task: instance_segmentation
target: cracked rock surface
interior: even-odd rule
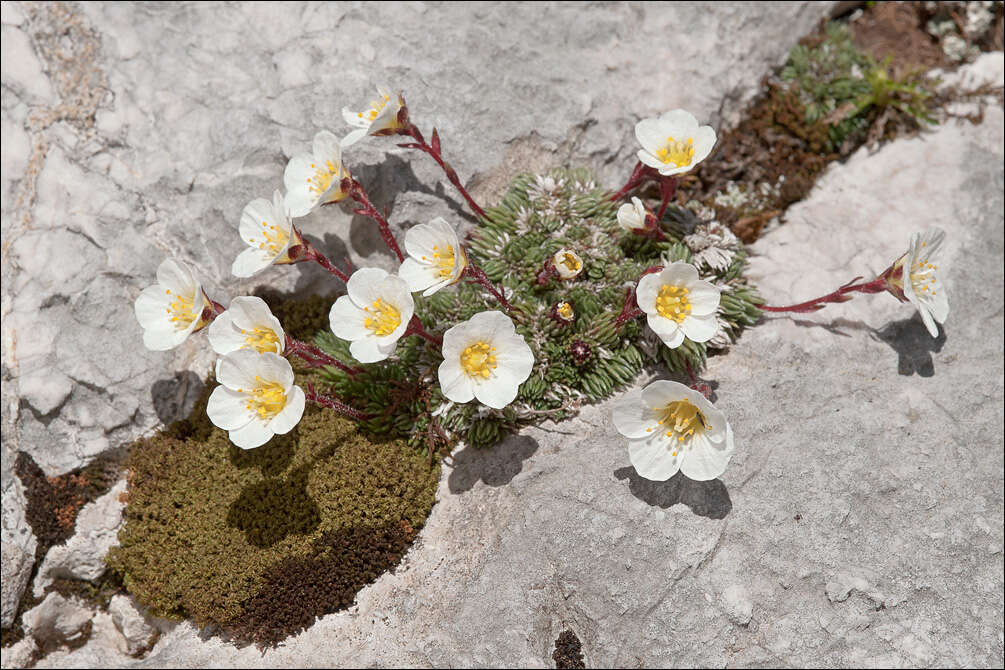
[[[142,660],[125,655],[155,638],[147,628],[126,626],[125,609],[88,614],[66,601],[67,622],[36,616],[38,630],[91,621],[91,638],[81,649],[50,653],[39,667],[146,666],[548,666],[557,634],[570,627],[582,641],[587,666],[745,665],[1002,665],[1003,156],[1002,109],[993,103],[980,125],[950,123],[835,164],[783,225],[754,245],[753,273],[765,299],[780,305],[828,292],[850,278],[880,271],[906,249],[910,233],[936,224],[946,229],[951,311],[944,335],[933,341],[911,309],[886,295],[864,296],[813,315],[767,318],[707,370],[736,435],[737,453],[721,481],[651,483],[636,476],[609,418],[610,403],[586,408],[576,420],[525,431],[488,451],[459,450],[444,475],[430,521],[401,566],[362,591],[353,610],[330,616],[266,654],[200,633],[191,623],[157,624],[161,637]],[[680,105],[717,124],[734,118],[766,72],[830,9],[828,5],[516,5],[58,5],[3,3],[3,391],[4,615],[7,611],[8,541],[34,555],[11,462],[15,450],[28,451],[48,475],[61,474],[181,413],[211,360],[201,335],[168,354],[144,351],[131,303],[166,254],[197,264],[207,290],[222,302],[263,282],[283,289],[340,289],[315,268],[278,269],[242,284],[228,274],[241,245],[234,230],[244,203],[278,188],[285,163],[322,126],[341,132],[340,108],[369,101],[371,79],[403,87],[420,128],[439,127],[447,157],[484,201],[514,172],[573,161],[595,166],[604,183],[616,183],[633,162],[635,120]],[[443,215],[464,222],[464,206],[430,162],[375,138],[347,157],[397,227]],[[337,258],[391,267],[373,228],[338,208],[305,219],[304,230]],[[1002,73],[1001,53],[981,66]],[[35,648],[27,637],[17,658]]]

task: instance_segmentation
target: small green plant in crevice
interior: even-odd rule
[[[846,154],[863,142],[872,142],[882,137],[888,123],[910,128],[936,123],[932,113],[935,83],[916,70],[897,75],[890,66],[892,58],[878,62],[855,45],[848,26],[833,22],[827,25],[825,38],[818,46],[797,45],[792,50],[779,78],[788,85],[783,89],[795,95],[805,111],[804,121],[810,128],[820,127],[826,130],[826,138],[821,149],[829,153]]]

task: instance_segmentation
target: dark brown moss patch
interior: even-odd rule
[[[244,451],[232,445],[224,432],[212,427],[204,413],[211,383],[190,416],[154,437],[138,441],[130,449],[128,461],[129,500],[119,546],[109,555],[109,564],[121,575],[126,588],[157,617],[190,617],[200,625],[216,624],[239,640],[272,645],[312,624],[315,618],[351,605],[358,590],[398,563],[432,507],[440,469],[401,441],[374,442],[357,432],[356,425],[330,410],[309,406],[300,424],[289,435],[277,436],[259,449]]]
[[[567,629],[560,634],[555,643],[555,649],[552,656],[557,668],[562,669],[585,669],[585,664],[582,652],[582,646],[580,641],[573,631]]]

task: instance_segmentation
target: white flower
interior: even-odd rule
[[[404,243],[405,249],[409,256],[401,264],[398,274],[407,284],[411,292],[424,291],[423,296],[429,296],[442,288],[458,281],[467,264],[466,256],[455,231],[444,219],[438,217],[428,224],[419,224],[409,229],[406,233]]]
[[[249,247],[240,253],[232,265],[232,273],[238,277],[250,277],[273,264],[285,264],[295,262],[289,255],[289,247],[302,244],[299,235],[288,217],[284,206],[282,194],[276,190],[272,202],[262,198],[253,200],[243,210],[239,226],[239,233],[242,239]]]
[[[691,480],[706,481],[719,477],[725,470],[734,450],[733,433],[723,413],[715,408],[702,394],[682,384],[671,381],[656,381],[640,391],[631,392],[616,402],[612,414],[616,430],[629,439],[629,458],[639,475],[653,481],[665,481],[680,471]]]
[[[253,296],[241,296],[233,299],[228,309],[217,316],[208,329],[208,338],[213,349],[217,354],[224,355],[240,349],[252,349],[260,353],[271,352],[282,355],[285,345],[285,335],[280,323],[261,298]]]
[[[475,398],[484,405],[497,409],[503,408],[515,399],[519,387],[530,375],[534,362],[534,357],[524,338],[517,334],[511,319],[500,311],[487,311],[476,314],[468,320],[449,329],[443,335],[443,363],[439,366],[438,375],[442,393],[448,400],[464,404]]]
[[[716,313],[720,300],[720,289],[708,282],[699,279],[697,270],[693,265],[680,261],[667,265],[661,272],[645,275],[639,282],[636,292],[637,305],[646,313],[648,325],[671,349],[681,345],[685,337],[695,342],[709,341],[717,332]]]
[[[895,265],[893,280],[894,285],[902,290],[903,296],[917,308],[927,329],[933,337],[938,337],[939,331],[936,322],[940,324],[945,323],[949,310],[948,299],[944,287],[936,275],[938,268],[937,262],[945,236],[944,230],[933,228],[922,234],[916,233],[912,234],[909,250]]]
[[[181,344],[191,333],[205,325],[201,317],[204,309],[210,306],[210,302],[189,268],[180,262],[168,258],[161,263],[157,271],[157,284],[144,289],[135,301],[134,308],[137,319],[144,331],[143,342],[148,349],[159,351],[168,350]]]
[[[379,268],[362,268],[352,274],[347,283],[347,294],[338,298],[332,307],[329,314],[331,330],[337,337],[351,341],[350,352],[354,358],[362,363],[372,363],[386,359],[393,353],[397,342],[405,332],[414,313],[414,303],[406,281]]]
[[[299,217],[307,214],[320,204],[337,202],[345,198],[349,192],[342,190],[342,180],[350,176],[348,171],[342,163],[340,141],[333,133],[323,130],[316,134],[313,141],[312,153],[298,154],[291,159],[284,172],[284,184],[286,189],[285,206],[291,217]]]
[[[251,349],[239,349],[219,359],[216,370],[217,381],[221,384],[212,392],[207,405],[207,414],[214,425],[229,432],[229,439],[241,449],[251,449],[265,444],[275,434],[287,434],[302,418],[306,400],[303,390],[294,384],[294,374],[290,363],[284,358],[272,352],[259,353]]]
[[[354,144],[367,135],[388,134],[402,127],[398,118],[399,112],[404,104],[400,94],[394,94],[387,86],[377,85],[378,98],[370,102],[370,106],[367,110],[360,112],[353,112],[347,108],[343,108],[342,113],[344,120],[356,129],[345,135],[340,144],[344,148]]]
[[[581,257],[575,252],[564,247],[553,255],[552,262],[561,279],[566,280],[575,278],[582,272],[584,265]]]
[[[640,161],[647,166],[657,169],[661,175],[668,176],[683,173],[690,170],[710,153],[716,141],[716,132],[709,126],[699,126],[695,117],[690,113],[680,108],[665,113],[658,118],[643,119],[635,127],[636,137],[643,148],[636,153]]]
[[[620,226],[627,231],[644,230],[647,228],[646,223],[647,211],[641,200],[637,197],[632,197],[632,202],[623,204],[619,209],[617,213],[617,219]]]

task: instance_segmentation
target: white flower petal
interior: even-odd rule
[[[242,348],[245,343],[245,339],[233,322],[231,310],[228,309],[216,317],[208,329],[208,338],[212,349],[219,355],[225,355]]]
[[[355,359],[361,363],[372,363],[384,360],[393,352],[386,352],[379,346],[376,338],[364,338],[350,342],[350,353]]]
[[[682,454],[679,450],[676,457],[672,456],[672,452],[668,441],[659,437],[636,439],[629,440],[629,459],[639,475],[653,481],[667,481],[681,469]]]
[[[228,435],[231,442],[236,446],[245,450],[259,447],[268,442],[275,434],[269,429],[266,424],[258,420],[254,420],[243,427],[239,429],[229,431]]]
[[[647,324],[651,330],[659,336],[663,340],[678,338],[678,334],[683,337],[679,324],[675,320],[664,317],[656,313],[647,314]]]
[[[370,127],[368,123],[366,128],[357,128],[346,135],[341,141],[341,147],[343,150],[356,143],[360,140],[367,136],[367,129]]]
[[[349,296],[345,295],[337,298],[330,311],[329,318],[331,331],[339,338],[351,341],[369,337],[372,333],[364,324],[367,315],[363,310],[355,305]]]
[[[287,391],[293,386],[294,380],[294,373],[291,365],[287,359],[277,354],[269,352],[265,352],[257,355],[255,362],[256,374],[263,379],[281,384],[284,390]],[[244,350],[253,352],[255,350]]]
[[[734,450],[733,432],[727,423],[725,429],[726,435],[725,440],[719,444],[711,443],[703,433],[697,433],[693,436],[689,447],[685,452],[680,468],[684,475],[695,481],[707,481],[715,479],[723,474],[730,460]]]
[[[635,127],[635,134],[639,143],[647,153],[652,154],[661,147],[666,141],[667,136],[663,129],[662,124],[656,119],[649,118],[639,121]]]
[[[709,126],[701,126],[695,131],[694,140],[694,154],[692,162],[692,166],[704,160],[711,152],[714,147],[717,138],[715,130]]]
[[[648,314],[656,314],[656,300],[659,291],[662,285],[661,273],[652,273],[644,276],[639,280],[636,290],[636,300],[639,308]]]
[[[636,391],[627,394],[616,400],[612,410],[612,420],[619,433],[628,438],[639,439],[651,437],[653,432],[659,425],[655,414],[650,407],[643,402],[641,391]]]
[[[643,149],[637,151],[637,157],[640,162],[647,166],[659,170],[667,166],[652,154]]]
[[[134,311],[138,321],[144,329],[154,328],[168,322],[170,306],[172,299],[166,292],[164,287],[159,284],[145,288],[137,298],[134,304]]]
[[[256,384],[256,377],[259,373],[258,368],[258,359],[260,355],[256,351],[247,349],[239,349],[228,354],[219,360],[216,369],[217,381],[229,388],[234,390],[255,388]]]
[[[666,266],[663,271],[658,274],[662,285],[689,287],[693,284],[699,281],[699,277],[698,272],[694,265],[681,261],[678,261]]]
[[[512,335],[504,336],[496,339],[494,343],[497,349],[496,356],[498,365],[500,370],[505,370],[510,374],[517,385],[521,384],[528,379],[534,367],[534,357],[531,349],[524,339],[519,334],[513,333]]]
[[[916,305],[924,323],[931,336],[936,339],[939,335],[939,329],[934,320],[927,306],[919,302]]]
[[[438,368],[438,377],[442,394],[448,399],[457,403],[466,403],[474,399],[474,386],[471,379],[466,375],[461,367],[459,357],[445,358]]]
[[[423,291],[433,286],[442,282],[438,269],[431,265],[419,262],[410,256],[403,261],[398,271],[398,276],[402,278],[407,284],[410,291],[415,292]]]
[[[315,158],[320,164],[325,165],[330,162],[337,167],[342,163],[340,141],[332,132],[325,130],[317,132],[313,140],[313,153]]]
[[[354,303],[361,308],[371,306],[374,301],[381,297],[379,286],[388,275],[387,271],[377,268],[360,268],[351,275],[347,284],[347,293]]]
[[[687,338],[695,342],[705,342],[713,338],[718,330],[718,326],[715,314],[704,316],[690,316],[684,319],[680,326],[683,333]]]
[[[145,347],[153,351],[165,351],[173,348],[180,344],[177,331],[172,328],[163,327],[161,328],[149,328],[144,330],[143,337],[143,342]],[[186,338],[182,337],[182,341]]]
[[[298,386],[292,386],[288,393],[285,407],[270,420],[266,428],[276,434],[286,434],[298,424],[302,417],[305,409],[306,397],[304,391]]]
[[[207,415],[215,426],[224,430],[235,430],[243,427],[257,418],[255,414],[247,407],[247,395],[220,385],[213,390],[207,404]]]
[[[256,248],[247,248],[239,254],[232,265],[232,274],[237,277],[242,278],[250,277],[260,272],[269,267],[272,263],[272,258],[266,255],[260,250]]]
[[[156,274],[158,283],[165,289],[169,289],[174,293],[184,295],[191,295],[199,291],[199,286],[188,266],[168,257],[159,266]]]
[[[501,409],[511,403],[517,395],[520,383],[515,379],[513,374],[500,365],[491,379],[474,383],[474,394],[476,399],[483,404],[494,409]]]
[[[949,310],[948,299],[944,288],[937,281],[932,288],[933,295],[930,300],[929,305],[930,310],[933,317],[940,324],[944,323],[948,316]]]
[[[688,298],[692,307],[691,314],[694,316],[704,316],[714,314],[717,310],[719,306],[721,298],[721,293],[719,288],[706,281],[697,281],[690,285],[688,289]]]

